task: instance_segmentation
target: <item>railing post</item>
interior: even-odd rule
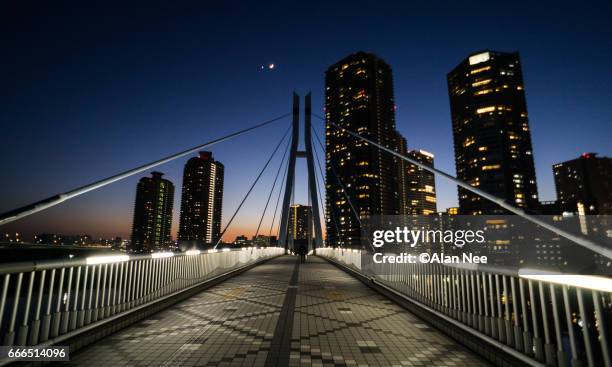
[[[123,262],[119,264],[119,274],[117,282],[116,295],[113,300],[113,307],[112,314],[116,313],[121,312],[121,307],[123,303],[123,292],[124,286],[123,282],[125,269],[127,264]]]
[[[133,270],[135,266],[135,261],[129,261],[127,268],[126,279],[125,293],[123,299],[123,304],[121,308],[122,312],[124,310],[130,309],[132,304],[133,286],[132,288],[133,278]]]
[[[478,305],[478,330],[486,334],[486,321],[484,312],[483,307],[483,297],[484,299],[483,293],[481,289],[481,276],[477,273],[475,274],[476,280],[477,293]],[[486,307],[486,298],[484,303]]]
[[[27,344],[27,337],[29,329],[29,316],[32,296],[35,278],[35,271],[30,271],[27,293],[22,322],[20,326],[17,338],[17,343],[15,344],[22,346]]]
[[[45,280],[46,274],[46,270],[42,270],[40,279],[37,299],[35,311],[34,316],[34,320],[32,321],[30,329],[31,329],[28,344],[30,345],[34,345],[38,344],[39,339],[40,327],[40,316],[42,304],[42,300],[44,291]]]
[[[502,307],[500,293],[501,295],[501,289],[499,279],[499,274],[494,274],[495,282],[495,296],[497,307],[497,313],[498,335],[498,340],[505,344],[505,340],[506,336],[504,328],[504,321]]]
[[[546,363],[550,365],[555,364],[555,354],[554,347],[552,343],[550,333],[548,319],[548,311],[546,305],[546,300],[543,283],[540,280],[538,283],[541,312],[542,322],[544,333],[544,355]]]
[[[536,301],[533,286],[533,282],[530,278],[528,281],[530,303],[530,307],[532,319],[533,333],[533,338],[535,357],[536,359],[541,361],[544,360],[544,355],[542,345],[542,340],[539,334],[538,321],[536,310]]]
[[[77,311],[76,322],[76,327],[78,328],[83,326],[85,322],[85,305],[87,297],[87,286],[89,271],[90,266],[86,265],[84,267],[83,285],[82,290],[81,303],[80,307]]]
[[[51,338],[55,337],[59,335],[59,329],[61,318],[61,307],[63,299],[63,288],[65,272],[65,268],[63,266],[60,272],[56,303],[55,311],[52,315],[52,324],[50,334]]]
[[[19,299],[23,277],[23,273],[21,271],[17,277],[17,281],[14,300],[13,303],[13,307],[9,321],[9,326],[4,339],[4,346],[13,346],[15,341],[15,325],[17,312],[19,304]]]
[[[514,313],[514,344],[515,348],[519,351],[524,351],[522,333],[519,322],[521,317],[520,312],[520,308],[519,301],[517,297],[516,286],[516,280],[514,276],[511,276],[510,279],[511,284],[512,304],[513,309]]]
[[[550,294],[552,305],[556,345],[557,349],[556,354],[557,365],[561,367],[566,367],[566,355],[563,348],[563,340],[561,334],[561,328],[559,316],[560,311],[558,307],[557,294],[555,286],[552,282],[549,286],[550,290]]]
[[[60,315],[60,329],[59,333],[64,334],[68,331],[68,327],[70,315],[70,300],[73,295],[72,288],[72,279],[73,275],[74,267],[70,267],[68,274],[68,281],[66,293],[67,296],[65,302],[64,307],[64,311]]]
[[[97,273],[96,269],[100,270],[99,269],[99,265],[97,266],[91,266],[91,277],[89,290],[88,305],[85,311],[84,318],[84,324],[87,325],[91,323],[93,316],[93,308],[94,286],[95,280]],[[97,291],[96,296],[97,298]]]
[[[591,340],[589,332],[589,319],[584,303],[583,293],[581,288],[577,287],[576,292],[577,297],[580,316],[582,320],[582,325],[580,326],[582,331],[584,345],[587,358],[588,366],[591,367],[595,366],[594,358],[592,348]]]
[[[70,331],[76,329],[77,324],[78,320],[78,310],[80,282],[81,274],[82,270],[82,266],[78,266],[77,271],[75,287],[75,294],[73,304],[73,308],[70,319],[69,324],[68,330]],[[82,297],[84,298],[85,293],[82,291]]]
[[[533,355],[533,347],[531,333],[529,332],[528,319],[528,315],[526,303],[526,297],[524,287],[524,280],[521,278],[519,278],[519,288],[521,300],[521,304],[523,325],[523,339],[524,353],[529,356]]]
[[[112,268],[114,264],[104,264],[104,270],[102,284],[101,299],[100,306],[98,310],[98,319],[102,320],[107,317],[108,307],[108,303],[110,288],[111,287],[110,276],[112,276]],[[108,284],[108,292],[107,289],[107,282]]]
[[[493,277],[491,273],[489,273],[488,276],[489,293],[490,305],[491,317],[490,321],[491,325],[491,337],[498,339],[499,335],[498,323],[496,322],[495,309],[495,297],[493,281]]]
[[[51,310],[53,294],[53,290],[54,286],[56,269],[52,269],[50,278],[48,294],[46,305],[46,312],[44,316],[43,315],[40,337],[39,341],[42,342],[47,341],[49,337],[51,317]]]
[[[602,352],[602,358],[604,362],[604,366],[608,367],[612,366],[606,332],[606,326],[603,313],[602,312],[601,302],[601,298],[598,291],[592,291],[592,295],[597,325],[598,325],[597,330],[599,334],[599,338]]]

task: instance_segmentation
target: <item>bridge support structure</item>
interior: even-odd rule
[[[305,151],[298,151],[300,126],[299,121],[299,111],[300,97],[295,93],[293,93],[293,114],[292,137],[282,208],[279,236],[279,246],[284,247],[286,253],[294,247],[293,238],[289,234],[288,230],[291,200],[295,184],[295,167],[297,158],[306,158],[307,163],[308,185],[308,194],[311,204],[311,215],[309,215],[309,237],[311,237],[313,225],[314,227],[314,241],[312,250],[316,255],[316,248],[323,247],[323,242],[321,222],[319,207],[319,200],[317,191],[313,152],[311,122],[311,92],[305,96],[304,120],[305,124],[304,143]]]

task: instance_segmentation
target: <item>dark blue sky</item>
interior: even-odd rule
[[[292,91],[312,91],[315,111],[322,111],[324,71],[330,65],[353,51],[362,50],[376,53],[393,67],[398,126],[412,148],[422,148],[436,154],[436,166],[454,174],[451,127],[445,74],[470,53],[487,48],[521,53],[540,195],[543,200],[555,199],[551,165],[589,151],[612,156],[612,3],[502,2],[405,6],[380,1],[301,5],[233,2],[206,6],[201,2],[178,6],[148,4],[144,6],[79,6],[55,5],[49,8],[4,1],[0,9],[3,55],[1,63],[0,157],[2,165],[0,212],[67,190],[289,111]],[[71,232],[127,236],[130,229],[135,184],[137,176],[1,229],[33,232]],[[285,128],[283,123],[213,148],[214,156],[226,165],[224,216],[226,221]],[[250,233],[257,220],[273,178],[268,174],[238,217],[229,234]],[[437,178],[439,211],[456,204],[456,188]],[[183,160],[158,168],[177,185],[175,213],[176,226]],[[295,201],[305,201],[306,185],[298,184]],[[275,71],[260,71],[260,65],[274,62]],[[298,178],[304,178],[305,165],[300,164]]]

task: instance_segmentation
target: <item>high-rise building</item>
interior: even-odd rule
[[[223,164],[214,160],[211,152],[200,152],[199,156],[189,159],[184,168],[180,218],[178,238],[180,247],[189,246],[198,246],[214,244],[219,240],[221,229],[224,170]]]
[[[145,177],[141,178],[137,185],[131,241],[128,251],[135,252],[150,252],[155,250],[168,248],[171,244],[171,236],[170,236],[174,195],[174,185],[168,180],[162,178],[163,173],[157,172],[152,172],[150,177]]]
[[[295,241],[299,241],[308,240],[309,234],[309,228],[308,224],[312,222],[311,219],[311,206],[302,205],[298,204],[290,205],[288,229],[288,236]]]
[[[612,214],[612,159],[607,157],[597,157],[596,153],[585,153],[575,159],[553,165],[553,172],[555,183],[558,205],[563,211],[576,212],[583,214]]]
[[[410,163],[400,159],[397,163],[398,173],[397,177],[398,183],[399,207],[399,215],[406,216],[410,215],[411,213],[409,201],[409,189],[408,174]],[[399,132],[397,135],[397,152],[403,155],[408,155],[407,141]]]
[[[327,69],[325,82],[326,140],[326,208],[328,221],[326,226],[328,243],[354,247],[361,247],[361,236],[360,219],[375,215],[396,215],[400,213],[398,178],[398,163],[395,157],[334,127],[330,123],[346,128],[394,150],[398,145],[395,123],[395,110],[392,71],[387,63],[372,53],[358,52],[344,58]],[[349,197],[359,218],[355,214],[347,197]]]
[[[407,173],[406,177],[407,187],[407,202],[409,210],[409,214],[414,215],[429,215],[437,212],[436,200],[435,179],[434,174],[413,164],[407,162]],[[430,167],[434,167],[434,155],[424,150],[411,150],[406,154],[411,158]]]
[[[538,210],[538,197],[530,132],[521,65],[518,53],[506,53],[491,51],[483,51],[469,56],[450,72],[447,77],[453,132],[456,169],[458,178],[493,195],[503,198],[510,204],[529,210]],[[504,213],[499,206],[464,189],[459,187],[459,204],[461,214],[485,214]]]

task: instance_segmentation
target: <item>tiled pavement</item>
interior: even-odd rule
[[[371,290],[357,280],[319,258],[309,257],[308,262],[297,266],[295,257],[284,256],[268,262],[222,283],[148,319],[123,330],[73,355],[70,364],[93,366],[261,366],[265,365],[292,366],[487,366],[484,361],[436,330],[431,328],[405,310]]]

